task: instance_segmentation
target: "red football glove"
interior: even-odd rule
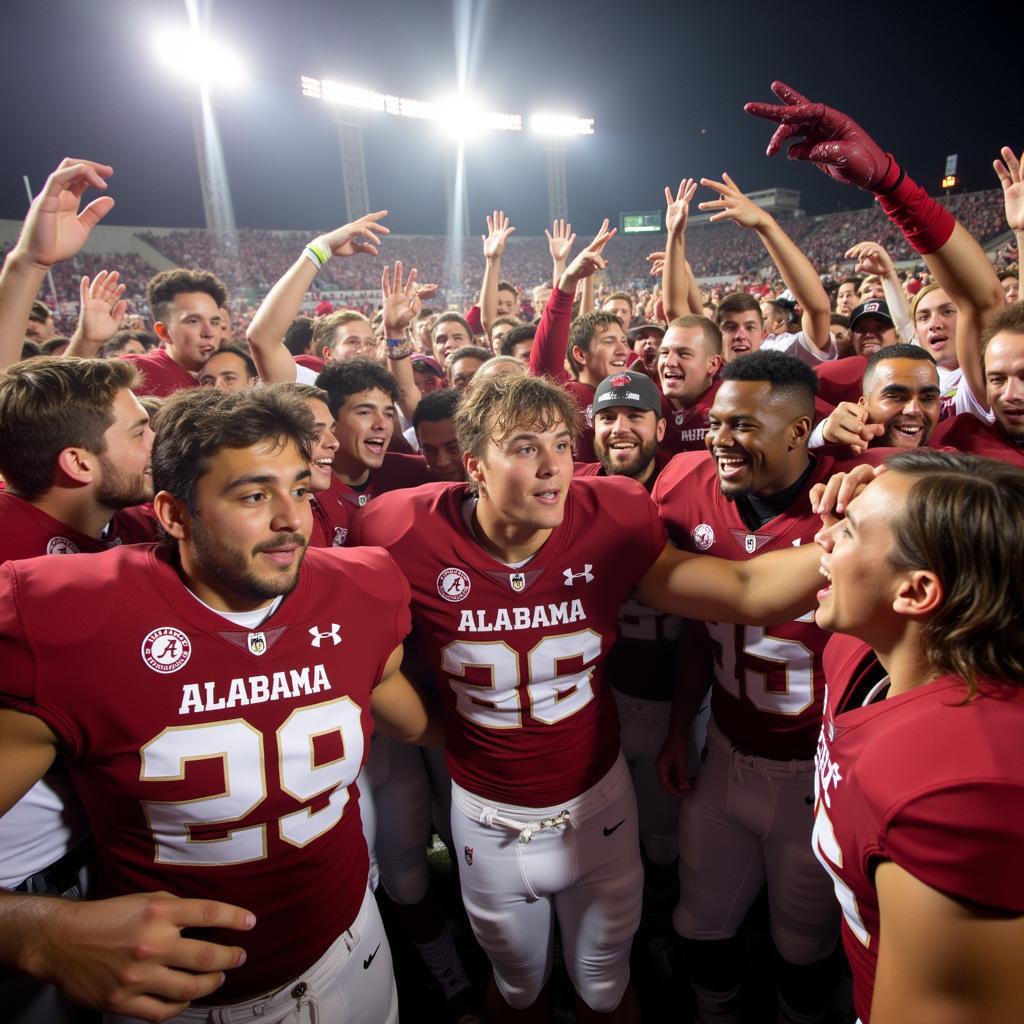
[[[789,158],[814,162],[823,172],[838,181],[876,192],[891,188],[898,180],[899,170],[894,160],[879,147],[863,128],[845,114],[821,103],[814,103],[780,81],[775,81],[770,88],[785,105],[751,102],[743,108],[749,113],[775,122],[779,125],[768,144],[767,155],[775,155],[787,139],[802,134],[802,139],[792,144],[788,151]]]

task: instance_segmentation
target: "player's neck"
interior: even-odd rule
[[[346,486],[356,488],[364,486],[369,481],[370,469],[365,463],[354,460],[342,459],[336,456],[333,467],[334,474]]]
[[[486,501],[482,499],[477,503],[470,520],[470,529],[477,544],[498,561],[511,565],[521,563],[533,556],[543,545],[551,535],[552,529],[538,529],[521,524],[511,523],[496,514]]]
[[[925,655],[921,641],[922,629],[917,624],[908,623],[899,634],[887,641],[879,640],[872,643],[880,663],[889,675],[891,681],[888,698],[904,694],[938,677],[941,673],[936,671]]]
[[[109,508],[97,505],[88,493],[79,488],[72,489],[55,486],[39,498],[29,501],[32,505],[62,523],[84,535],[99,540],[114,514]]]

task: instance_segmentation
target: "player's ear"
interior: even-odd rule
[[[806,416],[801,416],[792,422],[790,429],[791,433],[791,448],[796,448],[805,445],[808,437],[812,429],[812,421],[810,417]]]
[[[82,447],[68,447],[59,452],[56,462],[56,468],[62,475],[77,484],[89,484],[95,480],[98,461],[97,456]]]
[[[467,475],[468,480],[478,486],[483,482],[482,461],[478,456],[468,452],[463,452],[462,456]]]
[[[935,572],[925,569],[909,571],[899,583],[893,601],[893,608],[896,613],[907,618],[926,619],[934,615],[942,605],[944,598],[944,591],[941,581]]]
[[[154,323],[154,332],[162,342],[167,343],[171,341],[166,324],[163,321],[157,320]]]
[[[160,491],[153,497],[153,509],[158,522],[167,534],[177,540],[185,540],[191,532],[191,513],[184,503],[166,491]]]
[[[656,440],[660,443],[664,438],[667,427],[667,421],[663,418],[658,417],[656,429]]]

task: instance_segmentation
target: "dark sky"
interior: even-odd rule
[[[1024,146],[1019,15],[1006,3],[975,2],[944,18],[953,5],[848,3],[656,3],[634,0],[216,0],[208,10],[216,36],[241,52],[249,69],[250,84],[239,94],[219,94],[216,109],[238,224],[255,228],[328,227],[345,220],[339,150],[330,107],[301,97],[297,80],[302,72],[425,100],[453,90],[456,80],[456,6],[473,14],[471,82],[492,109],[517,112],[556,107],[596,117],[596,135],[572,140],[568,164],[570,214],[580,232],[591,232],[602,216],[663,206],[662,187],[684,175],[715,177],[727,169],[746,191],[779,185],[802,190],[804,208],[813,213],[868,205],[867,195],[832,183],[809,167],[763,156],[771,128],[742,112],[744,100],[771,99],[769,84],[776,77],[853,115],[931,190],[937,190],[946,154],[958,152],[962,182],[968,190],[996,185],[990,162],[1002,144]],[[22,217],[25,207],[23,173],[37,186],[64,154],[100,159],[116,167],[110,193],[118,200],[109,223],[199,227],[203,220],[186,89],[155,59],[151,39],[157,27],[186,24],[182,0],[9,0],[2,5],[4,142],[0,155],[0,217]],[[371,205],[389,208],[395,231],[437,233],[445,231],[445,164],[452,146],[426,124],[381,116],[364,130]],[[479,231],[486,211],[502,205],[524,235],[542,232],[547,210],[544,150],[529,133],[500,133],[472,146],[467,157],[470,216]]]

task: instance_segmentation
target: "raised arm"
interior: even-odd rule
[[[1018,158],[1010,147],[1001,147],[1002,160],[998,159],[992,163],[1003,189],[1005,214],[1008,227],[1014,232],[1018,253],[1024,252],[1024,176],[1022,176],[1022,160]]]
[[[87,276],[83,276],[80,283],[80,303],[78,323],[64,355],[88,358],[96,358],[102,346],[116,334],[127,309],[127,302],[121,298],[125,290],[125,285],[119,283],[119,272],[100,271],[92,280]]]
[[[787,287],[803,310],[802,329],[807,339],[817,348],[823,350],[830,347],[831,312],[827,294],[816,271],[808,259],[770,214],[747,198],[728,174],[723,173],[723,182],[702,178],[701,184],[718,192],[720,199],[699,203],[700,210],[717,210],[709,219],[713,222],[728,219],[757,233]]]
[[[973,395],[983,402],[986,393],[980,367],[980,334],[986,322],[1006,304],[996,273],[978,243],[945,207],[930,197],[870,135],[849,116],[821,103],[811,101],[778,80],[771,88],[783,104],[747,103],[746,111],[779,124],[768,145],[768,156],[777,153],[784,142],[800,136],[788,149],[790,159],[809,160],[832,179],[872,192],[889,219],[900,228],[910,245],[923,257],[930,271],[958,308],[957,354]]]
[[[349,256],[359,253],[377,254],[381,234],[389,234],[389,229],[380,222],[387,214],[385,210],[373,213],[318,237],[308,244],[293,265],[274,285],[256,312],[246,334],[252,355],[261,379],[268,383],[290,383],[296,380],[295,362],[283,341],[288,328],[299,312],[304,297],[320,268],[334,256]]]
[[[564,382],[568,377],[564,367],[572,315],[572,305],[578,283],[607,266],[601,250],[616,233],[616,229],[609,229],[607,218],[592,242],[581,251],[562,274],[552,292],[541,318],[531,351],[529,373],[536,375],[547,375]]]
[[[417,270],[413,267],[403,284],[403,264],[396,260],[393,279],[386,264],[382,273],[383,318],[388,362],[388,368],[395,377],[399,388],[399,405],[404,415],[410,420],[421,398],[420,392],[416,385],[410,362],[413,347],[405,332],[422,307],[416,287]]]
[[[903,287],[889,253],[881,244],[873,241],[867,241],[856,244],[845,253],[846,258],[856,260],[855,272],[877,276],[882,280],[885,299],[900,341],[906,343],[912,343],[915,336],[915,329],[911,320]]]
[[[572,231],[572,225],[563,219],[554,220],[550,233],[546,228],[545,233],[547,238],[553,266],[552,275],[552,286],[556,287],[566,267],[571,248],[576,236]]]
[[[690,304],[689,270],[685,252],[685,230],[688,222],[689,206],[697,187],[696,180],[687,178],[682,180],[674,197],[670,188],[665,187],[667,237],[662,270],[662,286],[665,315],[669,322],[681,316],[701,311],[699,305],[694,309]]]
[[[29,313],[48,270],[56,264],[73,256],[82,248],[92,229],[115,205],[112,197],[100,196],[80,210],[82,196],[88,188],[107,189],[107,181],[114,171],[110,166],[85,160],[65,158],[50,176],[31,204],[17,242],[0,269],[0,371],[20,360]]]
[[[488,235],[482,237],[485,265],[480,297],[481,322],[485,332],[489,332],[491,326],[497,317],[498,287],[500,280],[500,264],[508,238],[516,229],[503,211],[495,210],[492,215],[487,216]]]

